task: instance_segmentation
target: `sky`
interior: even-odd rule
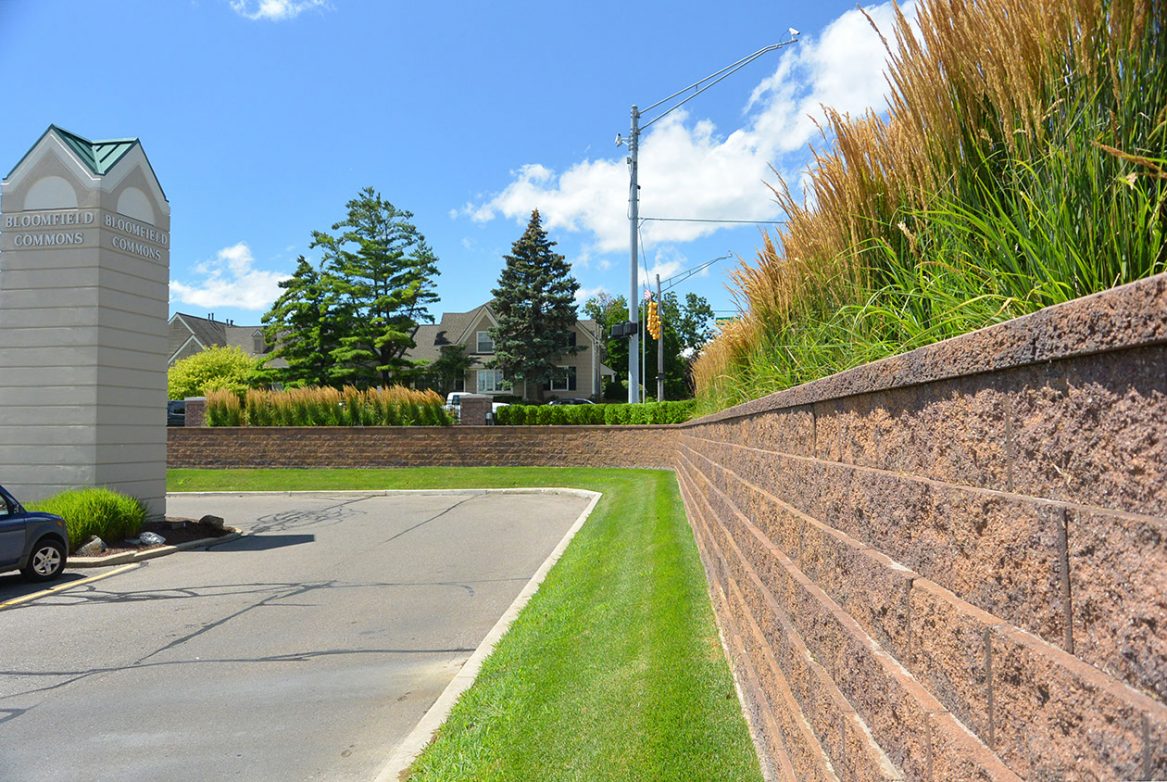
[[[644,130],[640,147],[641,214],[642,222],[640,286],[658,273],[664,281],[722,256],[731,256],[674,285],[674,292],[704,295],[721,316],[737,311],[731,276],[740,263],[754,263],[762,232],[783,219],[767,185],[803,182],[811,145],[824,145],[814,122],[824,104],[854,115],[886,106],[885,48],[851,0],[706,2],[518,1],[403,2],[391,0],[0,0],[0,175],[6,175],[51,123],[91,140],[138,137],[171,204],[170,311],[257,324],[302,255],[316,262],[310,235],[345,218],[345,204],[367,185],[409,213],[440,260],[433,314],[468,310],[488,300],[512,245],[536,208],[580,285],[579,297],[630,293],[627,148],[613,143],[618,132],[628,137],[632,104],[645,107],[798,30],[798,42],[762,57]],[[891,39],[891,4],[864,7]],[[684,221],[697,220],[770,221],[768,225]]]

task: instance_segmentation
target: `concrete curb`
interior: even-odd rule
[[[138,562],[169,555],[178,552],[226,542],[237,539],[243,535],[242,531],[233,527],[223,527],[230,532],[224,536],[204,538],[179,544],[160,547],[141,551],[129,552],[108,557],[70,557],[67,562],[67,568],[93,568],[119,565]]]
[[[537,590],[554,564],[558,561],[575,535],[590,516],[602,495],[597,492],[575,489],[502,489],[498,490],[462,490],[462,493],[543,493],[570,494],[590,498],[589,503],[563,537],[460,670],[407,737],[395,748],[389,760],[375,779],[375,782],[396,782],[430,743],[460,697],[475,681],[483,663]]]

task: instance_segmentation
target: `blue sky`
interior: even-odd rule
[[[628,134],[630,105],[648,105],[759,48],[786,39],[791,26],[801,31],[799,44],[761,59],[647,130],[641,144],[641,213],[644,217],[781,220],[765,183],[776,181],[770,165],[796,183],[818,134],[808,118],[823,103],[854,113],[883,106],[885,54],[877,36],[848,0],[741,2],[720,6],[703,2],[408,2],[361,0],[0,0],[0,70],[6,78],[0,105],[0,174],[6,174],[51,123],[91,139],[140,137],[172,207],[171,310],[258,323],[301,253],[316,261],[308,246],[312,229],[327,229],[344,216],[344,203],[369,184],[413,218],[440,258],[435,314],[469,309],[487,300],[512,242],[522,233],[531,209],[538,208],[584,291],[628,294],[629,282],[626,151],[612,144],[617,133]],[[727,253],[753,261],[761,227],[657,222],[644,224],[642,253],[649,272],[666,277]],[[736,307],[728,287],[733,258],[677,286],[678,293],[697,292],[726,314]],[[867,7],[890,38],[890,4]]]

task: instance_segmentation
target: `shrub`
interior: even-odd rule
[[[212,392],[224,390],[242,392],[258,378],[256,374],[259,360],[252,358],[238,346],[215,346],[178,361],[168,369],[168,395],[170,399],[183,399],[187,397],[208,395]]]
[[[417,391],[398,386],[362,390],[349,386],[339,390],[328,387],[303,387],[277,391],[251,389],[241,394],[225,390],[207,394],[206,421],[209,426],[358,426],[449,425],[453,420],[443,408],[444,400],[433,391]]]
[[[696,409],[694,400],[679,400],[681,401],[653,402],[632,405],[626,404],[582,405],[513,405],[500,409],[496,415],[496,422],[500,425],[629,425],[668,424],[681,423],[690,419]]]
[[[135,536],[147,518],[146,506],[138,499],[104,488],[82,488],[68,490],[29,506],[29,508],[59,515],[65,519],[69,535],[71,549],[75,549],[94,534],[109,542]]]

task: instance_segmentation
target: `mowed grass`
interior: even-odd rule
[[[168,481],[170,491],[570,487],[600,491],[604,497],[536,594],[485,663],[474,686],[464,694],[434,742],[415,764],[410,780],[761,780],[761,774],[714,623],[704,575],[673,474],[664,471],[566,468],[423,468],[415,469],[253,470],[171,470]]]

